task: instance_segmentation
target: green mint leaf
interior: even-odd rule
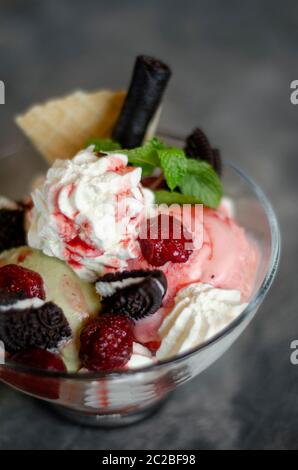
[[[163,141],[157,138],[158,137],[154,137],[147,143],[150,143],[151,146],[157,150],[160,150],[166,148],[166,147]]]
[[[91,138],[86,141],[86,147],[93,145],[95,146],[94,149],[97,152],[105,152],[117,150],[121,149],[121,145],[111,139],[105,139]]]
[[[162,190],[158,190],[154,192],[155,196],[155,202],[158,204],[165,204],[169,205],[174,204],[193,204],[197,203],[197,199],[192,196],[190,196],[184,195],[178,192],[172,191]]]
[[[151,176],[154,169],[151,165],[142,165],[142,178],[145,177],[149,177]]]
[[[206,162],[193,159],[187,159],[187,172],[179,185],[179,187],[182,193],[187,196],[191,196],[195,198],[197,203],[201,203],[212,208],[217,208],[223,194],[223,188],[219,177],[212,167]]]
[[[166,148],[158,150],[158,154],[160,161],[160,165],[163,171],[168,187],[173,191],[181,182],[187,171],[187,159],[185,155],[183,150],[178,148]]]
[[[164,146],[163,142],[156,138],[154,138],[144,144],[143,146],[132,149],[126,150],[122,150],[121,152],[127,155],[129,163],[135,166],[139,166],[144,167],[144,165],[149,165],[154,168],[160,166],[160,162],[158,154],[158,151],[165,147]]]

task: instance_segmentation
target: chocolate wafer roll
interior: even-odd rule
[[[157,110],[162,98],[164,92],[171,75],[171,70],[167,65],[156,59],[148,56],[140,55],[136,59],[132,78],[127,95],[126,99],[115,127],[112,136],[115,141],[119,142],[122,147],[127,149],[136,147],[142,144],[146,131],[147,127]]]

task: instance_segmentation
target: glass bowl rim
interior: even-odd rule
[[[127,377],[132,377],[138,374],[142,374],[159,371],[165,367],[177,364],[193,356],[229,335],[253,313],[256,307],[260,305],[268,291],[274,279],[278,266],[280,255],[280,249],[281,239],[278,221],[272,206],[262,189],[248,176],[236,166],[227,160],[223,160],[223,165],[232,169],[241,179],[245,181],[253,192],[264,209],[269,223],[272,246],[268,269],[260,287],[241,314],[232,321],[223,329],[209,339],[201,343],[197,346],[183,353],[171,358],[149,365],[134,369],[123,369],[101,372],[60,372],[44,370],[19,364],[8,360],[0,366],[0,368],[14,370],[19,372],[36,376],[76,380],[116,379]],[[158,135],[180,141],[181,139],[168,133],[162,133]],[[10,156],[11,158],[15,154],[20,152],[16,152]]]

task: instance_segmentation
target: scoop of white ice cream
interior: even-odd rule
[[[187,351],[197,346],[220,331],[242,312],[247,304],[241,303],[241,293],[237,290],[231,290],[216,288],[208,284],[200,283],[194,283],[180,290],[175,299],[175,306],[169,315],[165,317],[159,331],[161,339],[161,343],[160,347],[157,351],[156,355],[159,360],[166,359]]]
[[[153,194],[140,186],[141,169],[127,166],[128,161],[127,156],[119,153],[111,153],[104,156],[96,156],[92,146],[80,152],[71,160],[57,160],[48,172],[45,180],[32,194],[34,206],[28,237],[29,245],[43,251],[46,255],[56,257],[67,262],[81,278],[92,281],[105,272],[105,268],[121,269],[126,267],[126,260],[136,257],[138,253],[137,241],[140,225],[148,209],[153,203]]]

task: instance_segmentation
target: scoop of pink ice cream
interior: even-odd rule
[[[186,263],[175,263],[169,262],[159,268],[165,273],[168,283],[168,289],[162,308],[153,315],[138,322],[135,327],[135,337],[137,341],[144,343],[158,339],[158,330],[163,318],[173,306],[175,295],[182,288],[191,283],[198,282],[207,283],[219,288],[240,290],[243,303],[248,300],[253,290],[259,257],[256,245],[247,235],[244,230],[228,215],[226,210],[215,210],[203,208],[203,236],[202,243],[195,249]],[[129,269],[153,269],[140,253],[139,258],[129,261]],[[192,227],[186,227],[189,231]]]

